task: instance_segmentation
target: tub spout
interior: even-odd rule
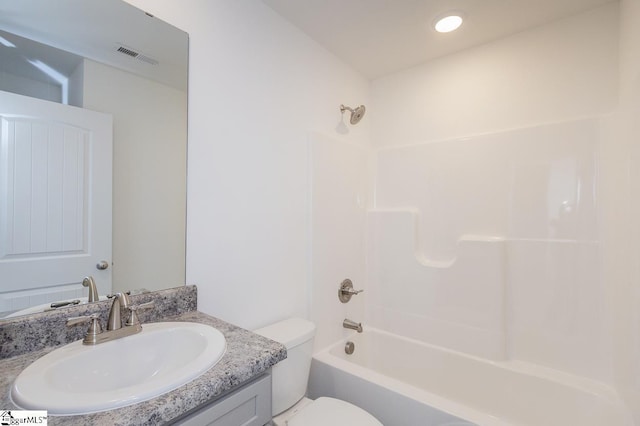
[[[346,318],[343,322],[343,326],[344,328],[356,330],[358,333],[362,333],[363,329],[362,325],[361,323],[357,323],[351,320],[347,319]]]

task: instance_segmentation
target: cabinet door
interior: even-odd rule
[[[262,426],[268,423],[271,419],[271,375],[268,374],[218,399],[173,424],[183,426]]]

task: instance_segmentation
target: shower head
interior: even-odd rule
[[[343,113],[347,110],[351,112],[350,123],[353,125],[357,124],[362,118],[364,115],[366,111],[366,109],[364,105],[360,105],[360,106],[354,109],[344,105],[341,105],[340,108],[341,113]]]

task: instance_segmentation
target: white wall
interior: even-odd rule
[[[612,313],[612,331],[614,378],[618,390],[633,411],[636,422],[640,423],[640,348],[640,316],[638,308],[640,304],[640,228],[638,218],[640,214],[640,123],[637,119],[640,115],[640,27],[640,2],[633,0],[622,0],[620,6],[620,106],[608,120],[604,135],[605,139],[600,148],[601,167],[600,174],[602,192],[600,213],[602,218],[600,230],[603,241],[603,280],[607,283],[608,293],[607,299]]]
[[[632,257],[630,286],[618,292],[618,300],[623,306],[613,308],[616,314],[614,326],[621,326],[621,330],[629,332],[617,335],[614,346],[616,364],[614,365],[617,380],[624,396],[632,408],[637,423],[640,423],[640,361],[640,281],[640,224],[638,220],[640,216],[640,120],[640,50],[640,2],[632,0],[623,0],[621,12],[622,20],[621,57],[621,83],[620,90],[621,108],[624,119],[625,137],[632,144],[631,157],[631,191],[629,199],[631,203],[631,236],[633,244],[631,252]]]
[[[341,326],[345,317],[357,322],[364,322],[364,302],[369,296],[369,291],[352,297],[348,303],[344,304],[338,299],[338,289],[343,280],[349,278],[353,283],[355,290],[365,289],[365,248],[364,233],[366,208],[368,204],[366,197],[367,185],[367,147],[351,143],[316,133],[310,136],[311,178],[311,279],[312,288],[310,318],[318,325],[315,342],[315,348],[320,349],[346,336],[350,332]]]
[[[60,103],[62,98],[62,89],[60,85],[31,79],[22,76],[0,71],[0,90],[23,95]]]
[[[308,136],[313,131],[361,144],[367,144],[369,129],[365,120],[345,134],[338,105],[368,103],[369,83],[263,4],[255,1],[195,0],[181,2],[149,0],[128,0],[133,4],[188,32],[190,36],[189,83],[189,112],[187,281],[199,285],[199,310],[251,329],[293,315],[309,316],[311,272],[310,259],[310,180]]]
[[[83,93],[84,79],[84,61],[80,61],[80,62],[74,70],[69,77],[68,86],[68,99],[69,105],[75,106],[82,107],[84,95]]]
[[[186,131],[186,93],[176,89],[94,61],[84,60],[83,108],[112,113],[114,124],[113,189],[113,292],[145,288],[152,291],[182,285],[185,278],[185,241]]]
[[[372,84],[373,108],[371,112],[372,130],[372,142],[374,146],[400,145],[461,137],[583,117],[613,111],[617,100],[617,3],[611,3],[600,8],[470,49],[376,80]]]

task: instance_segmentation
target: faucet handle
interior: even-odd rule
[[[340,285],[338,293],[339,300],[343,303],[349,302],[352,296],[360,293],[365,290],[354,290],[352,281],[349,279],[345,279]]]
[[[91,321],[93,326],[93,322],[97,322],[98,325],[100,325],[99,319],[99,315],[97,314],[93,314],[88,316],[84,316],[72,317],[67,319],[66,324],[68,326],[72,326],[80,324],[83,324],[88,322]]]
[[[155,308],[155,304],[154,300],[149,302],[137,305],[131,305],[127,308],[130,310],[130,314],[129,318],[124,325],[130,326],[140,324],[140,321],[137,314],[137,311],[140,310]]]
[[[67,319],[66,324],[68,326],[73,326],[90,322],[90,324],[83,341],[84,344],[95,344],[96,339],[98,335],[102,333],[102,328],[99,314],[91,314],[93,315],[86,316],[72,317]]]

